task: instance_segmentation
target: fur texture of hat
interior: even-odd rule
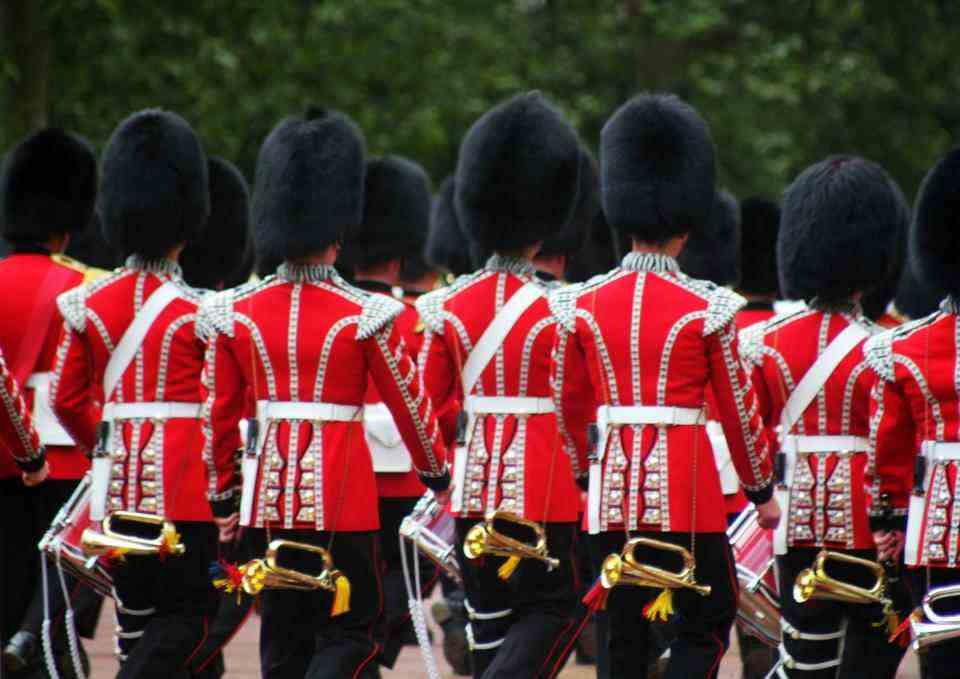
[[[46,242],[53,236],[83,232],[90,224],[97,190],[97,159],[92,146],[84,139],[56,128],[47,128],[30,135],[19,143],[5,158],[0,183],[0,201],[3,215],[2,236],[10,242]]]
[[[751,197],[740,203],[741,255],[741,273],[739,290],[747,294],[778,296],[779,287],[776,253],[776,245],[780,219],[780,207],[773,201],[758,197]]]
[[[691,277],[710,281],[722,286],[736,287],[740,278],[740,240],[739,207],[735,198],[726,191],[716,191],[713,208],[705,227],[692,233],[680,254],[678,260],[681,270]]]
[[[309,118],[289,117],[280,122],[266,138],[258,155],[252,210],[256,248],[261,257],[284,259],[318,252],[341,240],[346,229],[360,224],[363,213],[365,163],[365,145],[361,130],[346,116],[337,112],[317,110]]]
[[[667,94],[642,94],[630,100],[614,113],[602,129],[600,154],[602,203],[607,220],[615,229],[641,241],[656,243],[704,228],[713,206],[715,177],[715,150],[708,126],[695,109],[675,96]]]
[[[112,134],[103,153],[101,186],[97,199],[97,208],[106,240],[124,256],[135,253],[148,259],[161,257],[179,244],[191,242],[200,236],[210,211],[207,160],[200,141],[188,123],[176,113],[157,109],[147,109],[133,114],[119,124]]]
[[[123,263],[118,252],[109,244],[105,241],[99,217],[94,210],[92,221],[86,229],[71,236],[65,251],[66,255],[88,266],[110,271]]]
[[[896,265],[896,240],[907,214],[903,201],[887,173],[876,163],[854,156],[833,156],[806,168],[785,191],[777,249],[779,273],[782,293],[787,299],[818,300],[829,303],[845,300],[856,291],[867,292],[883,282]]]
[[[432,204],[430,226],[424,250],[424,256],[427,263],[436,268],[458,275],[469,273],[479,267],[482,262],[482,254],[477,246],[470,242],[459,223],[455,207],[455,177],[451,175],[442,182]]]
[[[507,251],[545,240],[565,227],[573,213],[577,198],[579,166],[579,143],[575,131],[557,110],[538,91],[518,95],[488,111],[473,124],[461,144],[456,175],[455,205],[460,222],[466,234],[484,250]]]
[[[539,256],[571,255],[579,251],[583,244],[600,208],[599,203],[596,163],[586,150],[581,149],[580,153],[577,198],[572,217],[565,226],[544,241],[539,251]]]
[[[420,165],[408,159],[396,156],[385,156],[367,162],[363,219],[359,224],[348,228],[344,240],[344,251],[351,251],[346,257],[360,270],[391,260],[419,256],[426,242],[429,229],[431,201],[429,177]]]
[[[910,229],[909,250],[911,265],[921,281],[932,289],[941,290],[952,296],[960,298],[960,195],[960,147],[951,151],[934,166],[926,176],[919,190],[913,222]]]
[[[210,157],[208,164],[211,211],[206,227],[201,237],[188,245],[181,255],[180,261],[185,281],[196,288],[219,289],[226,286],[226,282],[242,264],[248,253],[251,237],[249,197],[249,186],[241,173],[231,162],[219,157]]]

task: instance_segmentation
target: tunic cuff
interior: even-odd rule
[[[746,496],[753,504],[758,506],[767,502],[773,497],[774,483],[770,483],[765,486],[757,490],[749,490],[745,488],[743,489]]]

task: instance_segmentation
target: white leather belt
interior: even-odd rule
[[[201,404],[185,402],[142,402],[120,403],[110,402],[103,408],[102,421],[142,419],[164,420],[171,419],[198,419],[201,414]]]
[[[51,407],[50,398],[51,385],[53,376],[53,372],[38,372],[30,375],[24,386],[34,390],[34,394],[32,411],[33,423],[42,444],[46,446],[71,446],[75,443],[67,431],[63,428]]]
[[[870,444],[867,438],[857,436],[835,435],[819,435],[815,436],[799,435],[785,435],[781,443],[781,450],[786,453],[849,452],[869,452]]]
[[[703,409],[666,406],[600,406],[597,411],[597,419],[598,425],[641,425],[648,424],[672,426],[677,425],[690,425],[705,424],[706,420]]]
[[[349,405],[319,402],[303,402],[259,401],[257,405],[257,413],[258,419],[267,420],[295,420],[318,421],[360,421],[362,417],[363,405]]]
[[[530,415],[553,413],[555,408],[552,400],[548,398],[522,397],[497,397],[471,396],[466,399],[464,406],[465,411],[472,414],[497,414]]]
[[[931,462],[960,461],[960,442],[953,442],[931,441],[923,441],[921,448],[921,454]]]

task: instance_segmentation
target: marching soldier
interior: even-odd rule
[[[285,259],[274,276],[215,295],[203,308],[202,319],[209,341],[206,372],[209,395],[206,408],[208,446],[205,455],[211,463],[209,495],[224,540],[231,538],[238,523],[268,541],[281,538],[324,548],[349,582],[349,593],[266,589],[262,592],[261,663],[263,677],[375,677],[378,646],[374,632],[381,616],[381,557],[375,476],[362,425],[363,400],[371,379],[390,413],[422,482],[443,496],[449,481],[442,442],[398,321],[404,305],[384,295],[372,294],[346,284],[333,267],[345,230],[363,221],[364,143],[359,130],[343,114],[318,112],[311,118],[286,118],[267,137],[260,152],[252,211],[258,252],[281,252]],[[257,415],[250,423],[242,483],[233,462],[239,441],[238,422],[252,409]]]
[[[51,393],[54,412],[81,448],[94,454],[90,517],[96,521],[117,510],[137,512],[174,522],[178,538],[164,543],[155,556],[126,555],[113,568],[121,677],[167,677],[181,670],[202,639],[215,599],[206,572],[215,554],[216,533],[204,494],[206,482],[202,458],[203,437],[199,420],[204,344],[197,333],[196,314],[203,294],[183,283],[177,259],[185,244],[199,235],[209,214],[207,162],[199,141],[190,126],[174,113],[153,109],[132,114],[115,129],[101,159],[103,175],[97,206],[107,240],[126,257],[125,264],[107,278],[61,295],[56,302],[65,321]],[[186,553],[175,554],[181,544]]]
[[[776,254],[776,245],[780,219],[780,208],[775,202],[759,197],[751,197],[741,202],[740,211],[741,236],[740,241],[741,276],[736,291],[747,300],[746,306],[737,314],[736,321],[739,330],[766,320],[774,315],[774,303],[779,297],[779,287]]]
[[[402,290],[401,275],[409,270],[411,260],[418,260],[429,228],[430,202],[429,178],[420,166],[404,158],[389,156],[368,161],[366,168],[363,220],[345,233],[343,252],[354,267],[353,276],[355,286],[372,294],[393,298],[396,290]],[[371,452],[378,490],[382,556],[386,567],[383,584],[384,638],[379,664],[392,669],[403,644],[416,643],[408,606],[398,540],[400,524],[427,489],[420,481],[388,408],[371,380],[365,399],[363,418],[366,441]],[[423,327],[412,300],[403,299],[403,309],[394,322],[411,356],[418,356],[423,336]],[[438,569],[434,569],[425,577],[427,590],[435,581]]]
[[[741,336],[741,349],[759,398],[759,411],[769,428],[780,427],[777,489],[786,516],[775,535],[784,631],[778,676],[806,677],[894,676],[904,649],[888,643],[884,615],[878,606],[816,600],[799,603],[790,593],[801,570],[810,568],[822,548],[872,561],[878,557],[868,523],[866,491],[870,464],[868,397],[874,379],[865,362],[862,344],[878,329],[864,317],[859,303],[863,293],[886,275],[893,265],[894,242],[907,212],[889,176],[878,165],[857,157],[833,156],[802,172],[785,193],[777,251],[782,292],[790,299],[806,300],[807,307],[747,328]],[[864,567],[831,562],[830,575],[857,584],[872,580],[872,573]]]
[[[58,338],[64,322],[56,307],[56,295],[85,283],[87,268],[62,254],[73,236],[87,228],[91,221],[97,186],[97,168],[94,150],[84,139],[51,127],[29,136],[10,152],[2,179],[3,236],[11,248],[11,254],[0,262],[0,284],[5,292],[3,314],[0,318],[0,347],[17,382],[21,385],[41,441],[47,450],[46,465],[30,471],[33,477],[41,480],[49,475],[49,482],[27,492],[20,483],[21,470],[6,456],[0,464],[0,475],[10,483],[9,492],[3,492],[4,516],[19,517],[10,524],[7,540],[12,553],[23,553],[24,558],[8,564],[4,585],[4,660],[5,669],[16,673],[36,659],[43,616],[43,592],[36,543],[89,467],[89,462],[68,433],[58,423],[50,408],[50,388]],[[61,587],[50,587],[52,610],[57,614],[63,606]]]
[[[601,188],[605,217],[617,231],[630,235],[634,247],[618,268],[601,278],[557,291],[550,302],[561,328],[555,353],[554,389],[561,404],[561,427],[577,456],[579,474],[590,474],[588,521],[596,563],[624,547],[625,537],[636,535],[681,546],[694,556],[696,582],[712,587],[708,597],[684,588],[673,594],[627,584],[610,591],[607,607],[611,677],[633,677],[646,666],[650,646],[649,627],[642,611],[667,613],[673,604],[679,612],[667,673],[669,677],[715,677],[736,612],[736,579],[726,535],[720,483],[705,431],[705,391],[711,388],[733,461],[746,495],[757,504],[762,526],[774,527],[780,514],[772,494],[772,474],[765,431],[755,411],[755,395],[740,365],[734,318],[744,301],[724,288],[680,274],[676,258],[692,230],[704,228],[714,197],[714,149],[706,124],[690,106],[670,95],[640,95],[620,108],[604,127],[601,138]],[[673,561],[662,550],[637,549],[638,559],[673,570]],[[588,424],[596,421],[599,436],[588,466]]]
[[[939,311],[869,339],[864,353],[878,379],[871,394],[871,440],[874,444],[877,482],[874,488],[874,502],[886,496],[893,508],[884,521],[882,506],[872,513],[874,536],[882,556],[893,558],[904,549],[904,560],[924,582],[919,592],[958,582],[957,490],[954,482],[960,454],[958,386],[956,380],[960,351],[956,330],[960,313],[960,279],[957,274],[956,221],[957,192],[960,185],[960,151],[954,150],[936,164],[921,185],[909,240],[911,263],[924,284],[947,292]],[[951,638],[929,647],[926,674],[932,679],[955,677],[960,641]]]
[[[519,95],[485,113],[470,129],[461,145],[456,177],[455,202],[461,225],[472,240],[493,253],[483,268],[421,298],[416,305],[427,328],[421,355],[422,379],[434,401],[448,446],[465,435],[465,448],[457,452],[452,509],[456,518],[458,549],[483,518],[502,511],[509,516],[493,522],[495,529],[525,540],[531,531],[543,531],[551,566],[518,549],[508,558],[490,556],[462,559],[474,677],[553,677],[560,671],[577,634],[572,618],[576,602],[576,586],[572,555],[579,502],[570,459],[564,454],[549,388],[549,368],[556,323],[549,310],[545,287],[536,279],[531,261],[541,243],[571,218],[577,196],[579,153],[576,132],[538,92]]]

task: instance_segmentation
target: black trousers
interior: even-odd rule
[[[848,678],[881,679],[894,677],[905,649],[898,644],[889,642],[881,606],[817,599],[797,603],[792,594],[796,577],[803,569],[811,567],[820,550],[815,548],[796,548],[777,558],[778,565],[782,616],[797,633],[783,635],[784,649],[796,663],[807,664],[834,663],[822,669],[782,668],[787,676],[805,679],[831,679],[837,676]],[[860,566],[830,561],[825,570],[830,577],[869,588],[876,580],[868,570]],[[891,583],[890,593],[902,620],[911,610],[911,597],[902,577]],[[875,561],[875,550],[850,550],[850,555]],[[814,637],[825,635],[837,638],[810,638],[806,635]]]
[[[673,590],[675,615],[670,626],[674,638],[670,646],[671,653],[665,676],[669,679],[685,679],[716,677],[721,659],[729,644],[729,637],[736,613],[738,588],[733,557],[726,535],[722,533],[701,533],[696,536],[694,556],[696,561],[695,575],[698,583],[711,586],[711,595],[702,596],[688,589]],[[642,610],[661,593],[657,589],[624,585],[611,590],[607,605],[607,614],[600,624],[605,624],[609,658],[609,678],[614,679],[631,679],[644,676],[652,652],[659,651],[651,623],[644,618]],[[591,536],[591,549],[596,564],[612,553],[620,553],[625,542],[625,534],[609,532]],[[678,569],[678,557],[658,550],[637,549],[636,554],[642,562],[673,570]],[[665,532],[661,533],[640,533],[636,535],[690,547],[690,533]]]
[[[473,561],[463,558],[464,587],[470,620],[468,629],[475,645],[472,654],[474,678],[501,679],[555,677],[568,658],[581,628],[578,612],[578,581],[575,568],[574,544],[576,537],[575,523],[547,523],[546,532],[549,554],[560,561],[559,567],[548,572],[545,564],[536,560],[524,559],[510,580],[506,582],[499,578],[497,571],[506,559],[502,557],[485,556]],[[456,519],[458,545],[462,545],[467,533],[477,520]]]
[[[960,679],[960,638],[929,646],[926,652],[925,679]],[[960,573],[956,569],[938,568],[919,568],[909,570],[909,580],[917,593],[916,605],[920,604],[923,595],[930,589],[950,585],[960,584]],[[960,608],[955,600],[943,600],[934,605],[934,610],[943,614],[960,614]]]
[[[210,618],[216,613],[217,595],[210,582],[209,565],[216,557],[216,529],[212,523],[192,522],[177,522],[176,527],[186,548],[185,555],[161,558],[154,556],[126,556],[125,561],[116,568],[114,575],[118,628],[118,645],[122,656],[118,677],[123,679],[146,678],[169,679],[183,675],[208,632]]]
[[[385,667],[392,668],[404,644],[416,641],[409,609],[407,593],[403,575],[399,538],[399,530],[402,520],[411,513],[419,497],[409,498],[379,498],[379,508],[381,531],[381,546],[384,565],[383,585],[384,603],[384,622],[382,626],[381,653],[378,661]],[[421,585],[425,598],[439,579],[439,568],[422,557],[420,561]]]
[[[379,632],[383,601],[381,573],[382,569],[379,534],[375,532],[336,532],[330,552],[336,568],[347,576],[351,584],[350,611],[337,617],[330,617],[333,594],[324,591],[264,590],[261,594],[261,626],[260,647],[262,676],[266,679],[290,679],[304,677],[312,679],[356,679],[376,676]],[[272,530],[272,537],[330,547],[331,533],[302,530]]]

